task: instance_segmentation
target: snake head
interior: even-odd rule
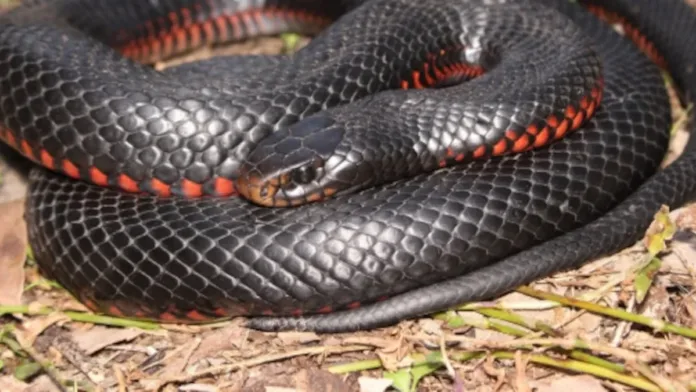
[[[322,200],[331,196],[348,185],[339,179],[345,176],[346,172],[351,170],[351,165],[345,165],[345,159],[337,159],[337,151],[344,138],[344,129],[327,115],[316,115],[307,118],[287,128],[278,130],[261,141],[251,152],[240,169],[240,175],[237,180],[237,189],[242,196],[258,205],[272,207],[290,207]]]

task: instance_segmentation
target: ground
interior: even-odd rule
[[[138,324],[93,315],[58,286],[41,276],[30,258],[22,215],[27,163],[3,148],[0,155],[0,281],[0,390],[5,391],[264,391],[478,391],[606,391],[611,390],[696,391],[696,251],[693,230],[696,225],[696,206],[689,206],[673,212],[662,211],[642,242],[615,255],[591,263],[576,271],[558,274],[506,296],[493,303],[469,304],[453,312],[400,323],[396,326],[369,332],[320,336],[310,333],[263,333],[245,329],[239,320],[204,326]],[[253,41],[221,49],[216,52],[276,53],[286,47],[289,40],[276,38]],[[683,128],[684,111],[675,103],[675,131],[668,161],[678,154],[686,137]],[[201,50],[176,62],[210,56],[217,51]]]

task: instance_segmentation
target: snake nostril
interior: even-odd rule
[[[269,196],[270,192],[270,187],[268,184],[264,184],[266,185],[262,186],[259,193],[262,198],[266,198]]]

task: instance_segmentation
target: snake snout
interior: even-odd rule
[[[343,138],[343,130],[329,116],[318,115],[299,122],[288,128],[280,130],[260,142],[258,146],[253,150],[240,170],[240,176],[237,181],[237,187],[242,196],[259,205],[271,207],[289,207],[322,200],[335,194],[337,190],[330,177],[326,175],[326,162],[335,152]]]

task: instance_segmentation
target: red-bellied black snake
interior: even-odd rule
[[[30,241],[40,268],[94,310],[116,315],[184,322],[245,315],[251,328],[344,331],[384,326],[466,302],[493,298],[520,285],[624,248],[639,239],[662,204],[679,207],[696,195],[696,142],[665,170],[658,170],[668,146],[671,117],[668,97],[658,65],[667,68],[687,102],[695,89],[696,14],[683,0],[618,0],[574,3],[566,0],[159,0],[29,0],[0,17],[0,136],[8,145],[44,167],[33,170],[27,207]],[[317,34],[309,44],[293,55],[221,57],[160,70],[143,64],[200,46],[286,31]],[[623,23],[624,37],[583,7],[609,21]]]

